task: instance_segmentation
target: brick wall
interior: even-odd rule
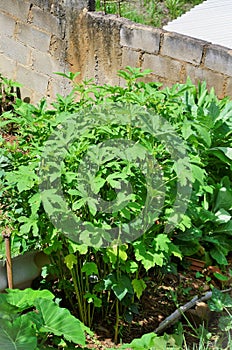
[[[218,96],[221,98],[227,95],[232,96],[232,50],[181,35],[134,23],[118,17],[95,12],[86,12],[87,0],[1,0],[0,5],[0,73],[5,76],[17,80],[25,86],[22,91],[23,97],[29,96],[34,103],[44,96],[53,101],[57,93],[64,94],[71,90],[67,80],[52,73],[54,72],[81,71],[80,79],[92,77],[97,84],[109,83],[114,84],[124,84],[117,76],[117,71],[127,65],[152,69],[152,73],[146,79],[150,81],[160,81],[166,86],[177,82],[184,83],[189,75],[194,83],[205,79],[209,88],[214,87]]]

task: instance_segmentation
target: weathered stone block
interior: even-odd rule
[[[0,45],[0,53],[4,54],[3,53],[11,59],[25,65],[29,64],[30,56],[30,48],[29,48],[25,45],[11,38],[5,36],[1,36]]]
[[[199,40],[195,39],[185,36],[174,33],[164,33],[164,37],[161,49],[161,54],[167,56],[183,61],[189,62],[195,64],[200,64],[202,57],[203,49],[206,42]]]
[[[120,43],[122,46],[126,46],[130,48],[141,50],[150,53],[158,53],[159,51],[160,37],[161,30],[154,28],[144,26],[136,25],[125,25],[121,27],[120,34]]]
[[[232,76],[232,50],[230,50],[226,48],[214,45],[213,45],[209,47],[208,47],[206,52],[205,63],[204,63],[207,68]]]
[[[45,97],[46,93],[48,82],[49,77],[38,73],[19,64],[17,67],[16,78],[17,81],[28,87],[39,94],[41,94]]]
[[[0,13],[0,31],[1,35],[5,35],[11,37],[12,37],[14,32],[15,26],[15,20],[11,17],[5,14]]]
[[[230,96],[232,99],[232,77],[228,77],[230,78],[227,78],[226,90],[225,93],[226,96]]]
[[[28,24],[26,24],[18,23],[16,27],[16,36],[18,40],[32,47],[44,52],[48,51],[51,37],[50,35],[37,29],[32,27],[32,25]]]
[[[127,67],[125,66],[138,67],[139,61],[139,52],[135,51],[132,50],[124,47],[122,51],[122,68],[123,68]]]
[[[50,13],[42,10],[38,7],[37,6],[33,6],[30,12],[30,20],[34,25],[47,32],[50,33],[54,34],[61,37],[61,33],[62,29],[60,24],[58,18],[54,16]]]
[[[16,64],[15,62],[4,55],[2,54],[0,54],[0,73],[5,77],[9,79],[13,79],[15,78],[15,74]]]
[[[178,82],[180,78],[181,64],[181,63],[170,58],[166,57],[145,54],[143,59],[144,59],[142,66],[143,69],[151,69],[154,74],[161,77],[168,79],[166,80],[174,81]]]
[[[18,1],[12,0],[3,1],[1,0],[0,5],[0,11],[2,10],[10,14],[18,19],[21,19],[22,21],[26,21],[27,19],[28,14],[30,6],[30,3],[26,1],[22,0],[16,0]]]
[[[43,74],[52,75],[54,71],[55,72],[60,71],[61,67],[59,61],[58,61],[54,59],[47,53],[42,52],[35,50],[32,51],[32,56],[33,68],[38,72]]]

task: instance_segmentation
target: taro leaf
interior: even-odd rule
[[[157,336],[153,331],[152,333],[148,333],[143,335],[141,338],[135,339],[129,344],[125,344],[119,349],[124,349],[143,350],[149,350],[153,349],[158,350],[162,350],[167,348],[167,340],[163,337],[157,337]]]
[[[50,300],[36,299],[35,305],[39,313],[34,315],[34,322],[36,323],[39,330],[41,332],[51,333],[57,336],[63,336],[67,340],[72,342],[76,344],[85,345],[85,335],[84,330],[91,334],[93,333],[86,327],[77,319],[73,316],[70,313],[67,309],[61,308],[54,302]]]
[[[36,349],[37,345],[37,340],[34,328],[31,321],[24,315],[19,317],[12,323],[5,320],[1,320],[0,327],[0,350],[32,350]]]
[[[8,303],[7,299],[7,295],[5,294],[0,294],[0,320],[4,319],[8,319],[11,320],[16,317],[18,312],[18,308]]]
[[[50,300],[54,299],[54,296],[50,291],[46,290],[34,290],[30,288],[28,288],[24,290],[12,289],[7,289],[8,294],[6,295],[6,299],[8,303],[12,305],[17,307],[20,311],[24,310],[33,306],[36,299],[41,298],[48,300]]]

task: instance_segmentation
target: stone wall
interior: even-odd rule
[[[53,72],[81,71],[79,79],[92,78],[98,84],[108,83],[115,84],[123,84],[117,75],[117,71],[128,65],[133,66],[152,69],[152,73],[146,79],[150,81],[160,81],[166,86],[177,82],[184,83],[189,75],[194,83],[205,79],[209,88],[214,87],[218,96],[221,98],[227,95],[232,96],[232,50],[171,32],[134,23],[116,16],[86,11],[88,1],[82,0],[1,0],[0,7],[0,73],[9,78],[17,80],[24,85],[22,92],[24,97],[29,95],[32,101],[37,102],[43,95],[53,101],[57,93],[65,95],[70,89],[69,82]]]
[[[53,72],[64,72],[70,69],[66,61],[67,35],[67,19],[73,11],[81,8],[76,5],[84,7],[83,1],[70,1],[66,6],[64,1],[60,0],[1,0],[0,5],[0,73],[4,76],[18,81],[23,84],[22,93],[23,97],[29,96],[34,103],[44,96],[53,101],[57,93],[64,94],[70,89],[68,81],[57,75]]]
[[[152,74],[146,79],[150,81],[160,81],[167,87],[177,82],[184,83],[189,76],[196,85],[200,81],[206,80],[208,88],[214,87],[219,98],[226,96],[232,97],[232,50],[211,44],[207,42],[159,29],[134,23],[124,19],[111,15],[104,15],[101,13],[89,12],[82,15],[79,19],[79,28],[78,35],[71,36],[69,40],[70,44],[68,53],[75,47],[81,47],[83,50],[78,50],[78,54],[73,56],[77,59],[72,59],[73,69],[82,73],[82,77],[91,77],[95,79],[96,83],[120,83],[120,79],[116,77],[117,70],[123,68],[128,65],[152,70]]]

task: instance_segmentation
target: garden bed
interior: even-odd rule
[[[12,256],[16,256],[35,249],[43,250],[51,262],[43,268],[41,277],[33,283],[34,290],[12,291],[0,295],[0,332],[9,336],[0,339],[0,346],[23,345],[30,350],[39,349],[116,348],[141,350],[154,348],[193,349],[196,343],[199,348],[217,349],[230,347],[231,313],[232,301],[228,290],[232,275],[231,257],[232,211],[231,154],[232,104],[228,98],[219,101],[212,90],[208,91],[204,82],[195,87],[190,81],[163,89],[160,83],[144,83],[138,80],[149,74],[149,70],[143,72],[138,68],[128,67],[118,74],[126,80],[126,86],[97,86],[89,80],[77,85],[73,72],[66,76],[75,86],[68,97],[57,96],[52,109],[48,109],[44,99],[36,107],[17,98],[16,83],[2,78],[1,113],[1,225],[4,232],[10,232]],[[161,322],[179,307],[190,301],[195,295],[202,296],[212,289],[212,294],[208,306],[205,302],[186,312],[186,317],[164,329],[165,333],[156,336],[154,332]],[[75,217],[68,220],[63,204],[64,198]],[[91,168],[93,159],[103,162],[99,168]],[[63,196],[56,184],[61,177]],[[3,240],[0,247],[1,258],[5,256]],[[125,182],[131,182],[131,187],[126,187]],[[140,216],[145,207],[146,215]],[[139,217],[139,224],[132,226]],[[160,179],[164,179],[165,191]],[[139,164],[144,171],[139,171]]]

